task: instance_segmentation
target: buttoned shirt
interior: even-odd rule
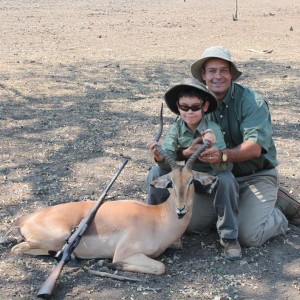
[[[233,84],[220,104],[217,110],[207,115],[207,119],[211,120],[219,124],[223,134],[227,149],[236,147],[246,141],[253,141],[262,147],[262,152],[260,157],[241,162],[237,162],[233,163],[233,174],[236,176],[241,176],[250,174],[265,169],[270,169],[276,167],[278,164],[276,157],[276,150],[272,136],[272,124],[269,109],[267,104],[263,97],[250,89],[233,82]]]
[[[176,151],[180,148],[186,149],[190,146],[193,140],[201,135],[200,133],[204,130],[204,123],[200,122],[195,132],[191,131],[181,117],[178,117],[174,123],[171,126],[166,134],[163,142],[162,147],[169,155],[171,157],[175,160],[176,158]],[[193,167],[193,170],[210,173],[215,176],[217,172],[225,170],[231,170],[233,164],[229,163],[225,163],[211,164],[202,162],[197,159]],[[207,120],[207,129],[211,129],[214,131],[216,138],[216,142],[214,146],[220,149],[224,149],[226,147],[224,139],[221,131],[218,125],[214,122]],[[166,168],[170,167],[165,163],[159,163],[160,166]]]

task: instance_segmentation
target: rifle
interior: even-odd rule
[[[73,252],[79,243],[82,237],[89,226],[92,222],[98,210],[102,204],[110,188],[113,184],[129,160],[127,159],[122,165],[117,172],[109,184],[93,207],[85,218],[82,219],[78,226],[72,230],[70,237],[66,239],[66,242],[62,249],[56,253],[55,257],[58,261],[57,265],[54,268],[51,273],[38,292],[37,297],[40,298],[47,299],[50,297],[55,286],[56,281],[62,270],[65,264],[70,261],[72,252]]]

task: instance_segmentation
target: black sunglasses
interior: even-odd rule
[[[183,111],[187,112],[191,109],[193,112],[201,110],[203,106],[202,104],[198,104],[193,106],[189,106],[187,105],[181,104],[178,102],[177,101],[178,108]]]

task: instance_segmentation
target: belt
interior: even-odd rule
[[[241,174],[237,174],[233,173],[236,177],[243,177],[252,175],[260,172],[270,170],[275,168],[265,168],[263,169],[257,169],[250,172]]]

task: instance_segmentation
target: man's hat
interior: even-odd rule
[[[233,76],[232,80],[234,81],[238,79],[241,76],[242,72],[240,72],[235,64],[232,60],[230,51],[224,47],[222,46],[212,46],[214,47],[207,48],[202,54],[201,59],[195,62],[191,65],[191,72],[193,76],[202,82],[205,83],[205,82],[202,77],[201,72],[206,61],[212,58],[217,58],[225,60],[229,62],[230,62],[231,66],[232,66]]]
[[[179,101],[179,94],[186,91],[187,92],[191,90],[191,88],[192,88],[198,91],[203,96],[202,100],[209,101],[209,107],[207,112],[205,113],[209,113],[213,111],[217,108],[218,104],[217,100],[210,90],[202,83],[197,80],[193,78],[186,78],[179,84],[174,86],[168,90],[165,94],[165,101],[169,109],[176,114],[179,115],[179,111],[176,103]]]

